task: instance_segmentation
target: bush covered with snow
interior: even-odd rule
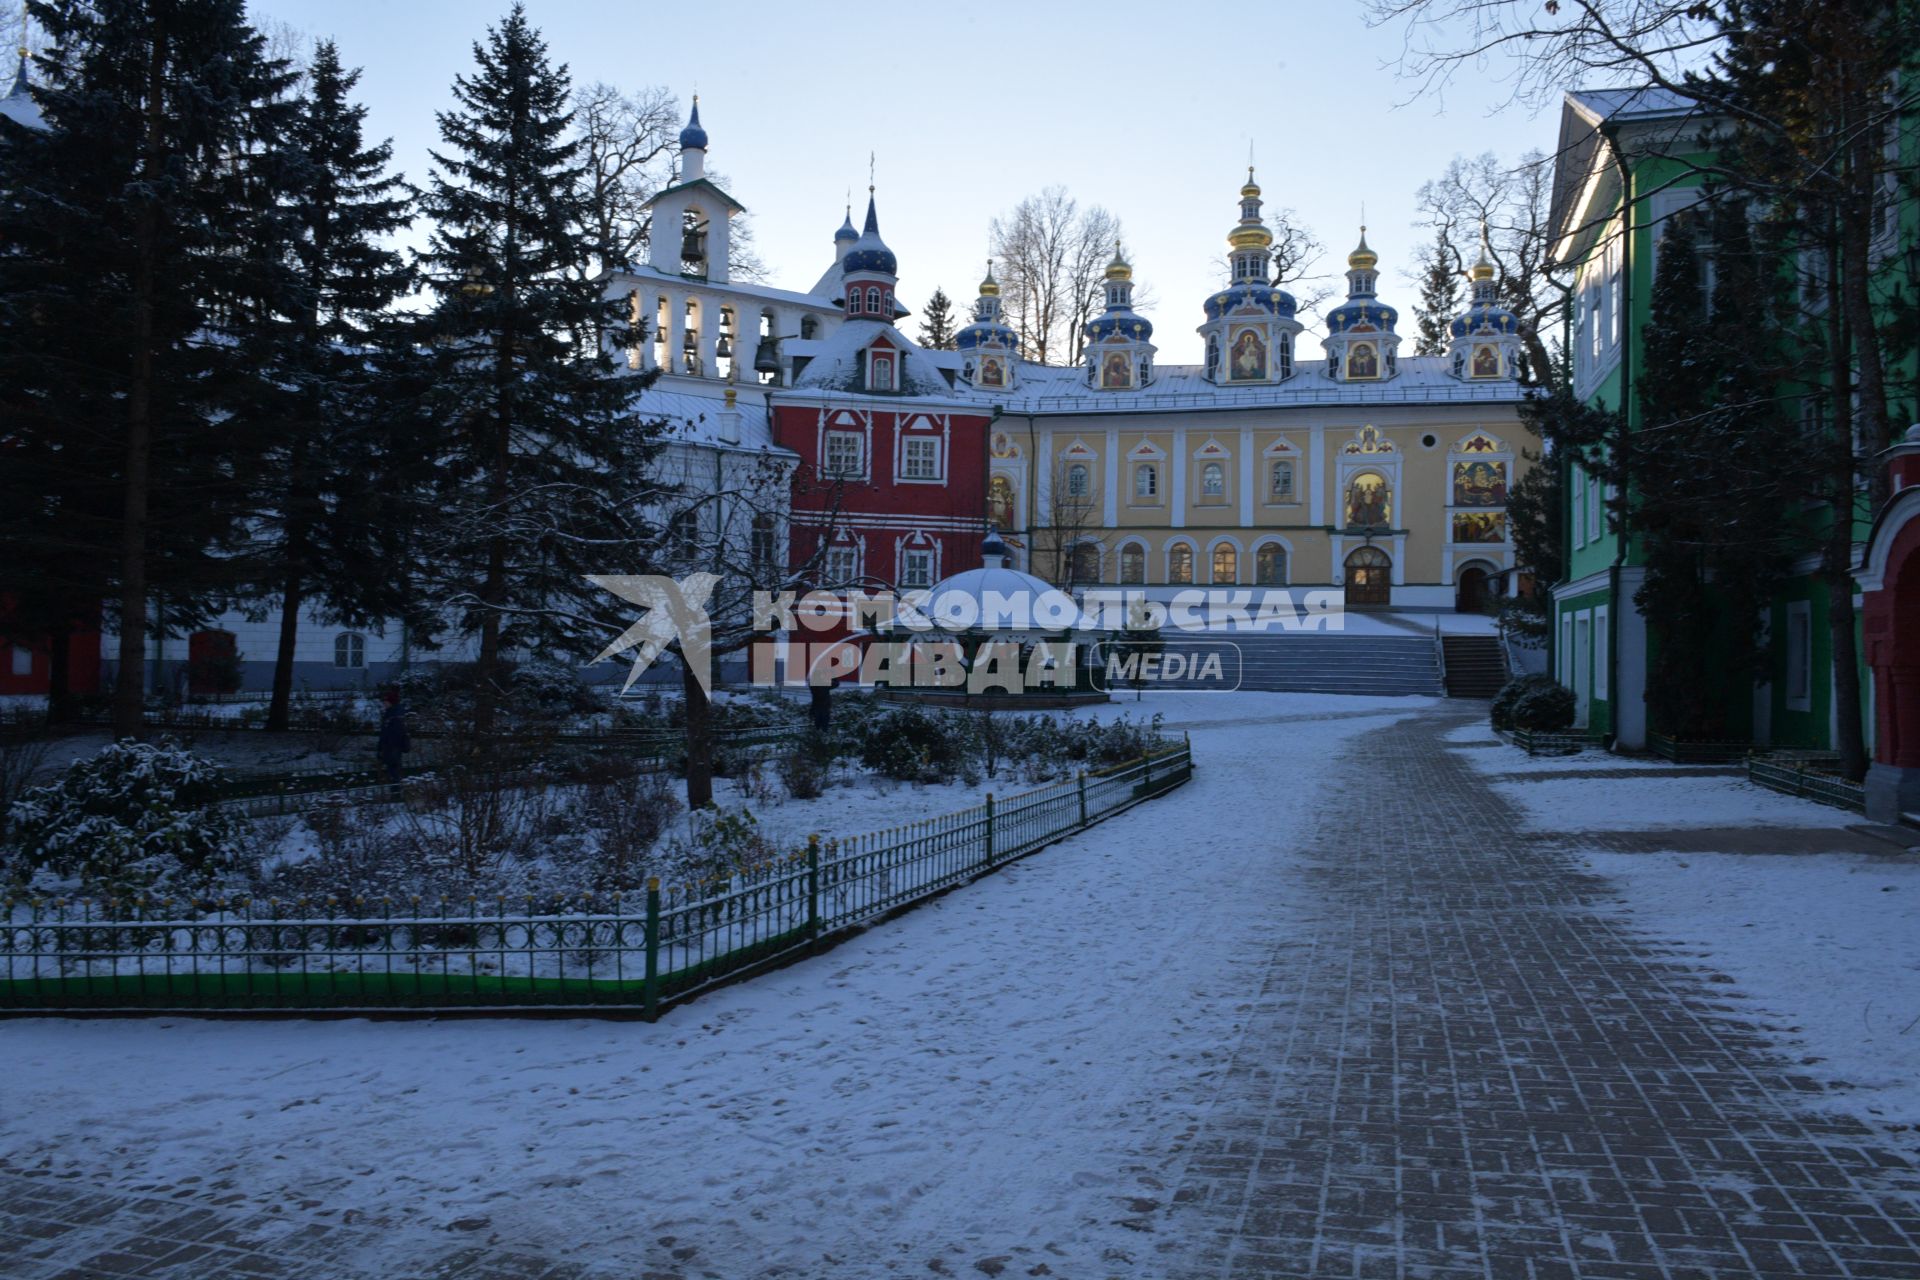
[[[91,891],[119,894],[140,891],[203,893],[231,875],[241,866],[237,825],[227,811],[206,807],[218,794],[222,778],[216,766],[167,738],[156,744],[128,740],[107,745],[92,757],[73,763],[55,783],[27,790],[9,809],[9,832],[16,849],[10,870],[16,882],[69,882]]]
[[[1519,729],[1537,732],[1551,732],[1568,728],[1575,718],[1575,697],[1550,676],[1534,674],[1515,678],[1502,687],[1492,700],[1491,718],[1494,729]]]

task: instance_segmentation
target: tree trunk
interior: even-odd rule
[[[712,771],[712,747],[710,706],[707,695],[700,685],[691,664],[686,661],[683,653],[681,665],[685,712],[686,744],[686,791],[689,811],[704,808],[713,804]]]
[[[49,678],[47,712],[47,723],[52,727],[66,722],[71,716],[71,625],[65,614],[57,614],[55,622],[48,632],[49,658]]]
[[[132,353],[124,447],[124,487],[117,675],[112,712],[113,733],[120,738],[139,736],[144,726],[147,620],[147,537],[154,382],[155,309],[157,288],[158,216],[153,194],[141,195],[135,230],[135,262],[131,292],[133,314]],[[156,28],[150,52],[145,106],[146,140],[142,169],[149,181],[158,181],[163,164],[162,143],[167,45],[164,37]]]
[[[272,689],[265,727],[268,732],[284,732],[289,728],[291,691],[300,613],[305,600],[298,572],[289,568],[283,590],[283,599]]]
[[[1853,448],[1851,338],[1858,336],[1839,308],[1829,306],[1828,321],[1833,438],[1827,442],[1832,462],[1828,483],[1829,526],[1824,540],[1822,575],[1827,586],[1829,636],[1835,706],[1833,747],[1840,755],[1844,775],[1855,782],[1864,778],[1869,764],[1864,741],[1855,630],[1852,528],[1857,497],[1857,464]]]
[[[1870,159],[1861,164],[1863,150],[1867,158],[1878,144],[1875,134],[1863,130],[1861,139],[1852,144],[1856,162],[1849,174],[1853,186],[1868,185],[1864,200],[1858,190],[1847,192],[1838,225],[1842,269],[1837,272],[1841,305],[1854,353],[1859,424],[1858,444],[1865,461],[1869,511],[1877,511],[1887,498],[1886,479],[1877,456],[1891,444],[1883,360],[1871,291],[1872,184],[1880,172]]]

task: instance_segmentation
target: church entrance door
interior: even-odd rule
[[[1391,579],[1391,560],[1385,552],[1373,546],[1364,546],[1352,552],[1345,560],[1345,607],[1350,610],[1386,608],[1390,603]]]

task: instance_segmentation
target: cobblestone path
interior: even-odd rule
[[[1887,1133],[1805,1105],[1823,1086],[1795,1075],[1726,999],[1714,976],[1637,933],[1609,904],[1606,883],[1582,871],[1562,841],[1532,836],[1441,735],[1465,717],[1414,718],[1369,736],[1349,752],[1350,781],[1313,838],[1300,924],[1279,939],[1262,993],[1212,1113],[1197,1136],[1169,1224],[1199,1231],[1203,1256],[1185,1275],[1213,1277],[1387,1277],[1403,1280],[1725,1280],[1740,1277],[1920,1278],[1920,1169]]]

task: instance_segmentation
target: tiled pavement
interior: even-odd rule
[[[1632,931],[1557,841],[1519,831],[1512,812],[1439,738],[1458,719],[1428,716],[1369,734],[1349,754],[1348,784],[1310,845],[1318,860],[1297,891],[1300,918],[1277,937],[1266,980],[1210,1115],[1193,1139],[1160,1243],[1197,1239],[1199,1259],[1159,1251],[1143,1277],[1390,1277],[1394,1280],[1732,1280],[1736,1277],[1920,1280],[1920,1179],[1910,1141],[1803,1105],[1821,1086],[1795,1076],[1729,1004],[1711,973]],[[294,1280],[561,1280],[638,1275],[500,1251],[480,1226],[426,1266],[397,1269],[381,1255],[378,1225],[327,1220],[295,1204],[273,1214],[211,1196],[122,1196],[70,1181],[0,1169],[0,1280],[224,1280],[274,1276]],[[696,1264],[663,1277],[713,1275]]]
[[[1561,842],[1520,832],[1513,813],[1439,737],[1457,719],[1419,718],[1368,736],[1350,751],[1347,788],[1326,808],[1296,927],[1278,941],[1264,989],[1210,1119],[1196,1136],[1172,1221],[1202,1236],[1204,1257],[1183,1274],[1210,1277],[1384,1277],[1429,1280],[1726,1280],[1754,1277],[1920,1278],[1920,1170],[1897,1138],[1804,1104],[1822,1086],[1795,1075],[1728,1002],[1715,977],[1637,933],[1608,907],[1606,884],[1580,870]]]

